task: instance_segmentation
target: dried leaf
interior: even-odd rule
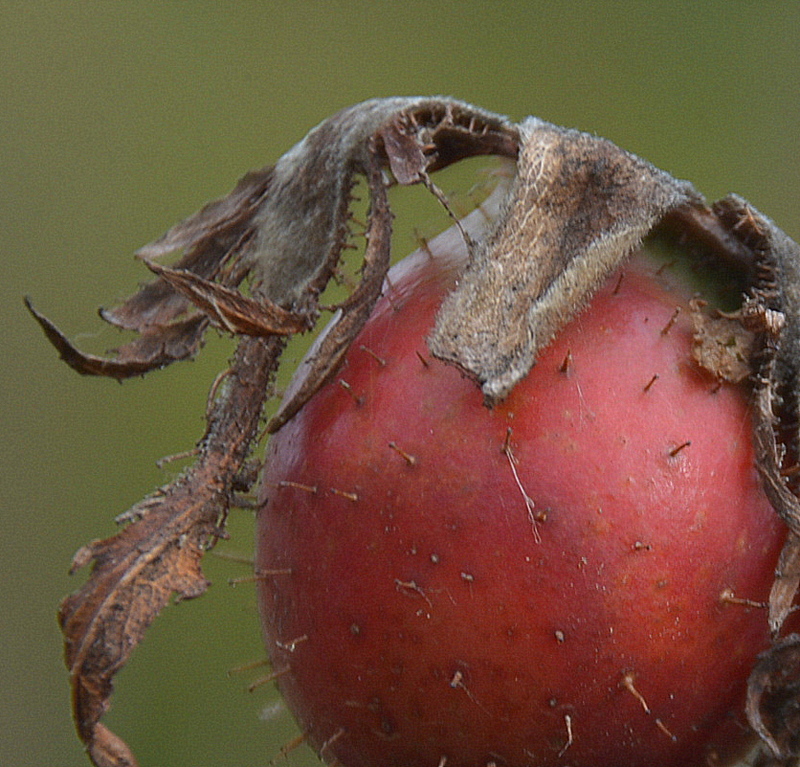
[[[506,211],[493,235],[475,252],[459,286],[445,300],[428,345],[434,355],[457,366],[480,383],[488,405],[503,399],[532,366],[539,350],[550,342],[558,330],[587,303],[588,299],[610,273],[668,211],[698,198],[689,185],[681,183],[605,140],[530,118],[522,125],[517,177]]]
[[[204,316],[199,315],[182,322],[175,322],[163,327],[149,328],[140,334],[138,338],[120,348],[115,357],[107,358],[85,353],[77,349],[55,325],[33,307],[30,299],[26,298],[25,304],[59,354],[61,359],[80,374],[111,377],[120,380],[144,374],[152,370],[162,368],[176,361],[193,357],[199,349],[209,320]]]
[[[703,310],[704,302],[693,299],[690,303],[693,326],[693,344],[692,351],[695,362],[721,380],[737,384],[747,379],[752,371],[751,362],[755,340],[754,333],[746,328],[738,314],[728,315],[717,313],[712,316]]]
[[[220,329],[229,333],[266,337],[273,335],[288,335],[309,330],[312,325],[309,318],[286,310],[266,299],[256,300],[244,296],[239,292],[197,276],[191,272],[173,269],[145,260],[146,265],[199,308]]]
[[[234,481],[243,466],[259,425],[260,413],[284,342],[276,336],[269,340],[247,339],[239,345],[226,396],[212,412],[199,460],[186,475],[138,504],[126,516],[136,520],[111,538],[90,543],[76,554],[73,570],[93,562],[91,577],[82,588],[64,600],[59,613],[73,690],[73,707],[78,732],[96,766],[118,767],[137,764],[124,743],[99,722],[109,705],[113,677],[125,663],[149,625],[174,594],[183,600],[201,595],[208,585],[199,565],[203,554],[219,533],[233,493]]]
[[[772,633],[776,636],[794,607],[794,600],[800,585],[800,537],[790,531],[781,553],[775,572],[775,576],[769,599],[769,622]]]
[[[750,724],[777,759],[786,760],[800,755],[800,657],[800,636],[792,634],[776,644],[760,656],[749,678],[747,704],[747,713]]]

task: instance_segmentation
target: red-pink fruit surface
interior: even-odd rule
[[[487,410],[477,385],[430,356],[425,339],[451,275],[439,261],[419,259],[392,283],[338,376],[271,441],[258,523],[259,596],[266,640],[281,691],[311,744],[325,760],[350,767],[458,767],[570,765],[577,767],[649,767],[724,763],[750,740],[743,708],[746,678],[757,653],[769,643],[765,611],[723,597],[766,600],[784,532],[759,487],[751,447],[751,425],[743,393],[729,386],[718,387],[691,362],[687,309],[670,325],[678,298],[663,291],[644,266],[628,266],[620,282],[616,274],[587,310],[566,328],[502,405]]]

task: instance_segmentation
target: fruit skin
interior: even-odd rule
[[[484,767],[489,764],[624,767],[726,763],[752,742],[742,708],[746,679],[756,655],[769,641],[765,610],[722,599],[723,593],[765,602],[785,532],[758,485],[750,442],[751,428],[744,396],[737,388],[716,386],[690,359],[691,332],[686,310],[670,325],[677,299],[656,283],[651,265],[635,262],[609,280],[588,309],[563,331],[503,405],[487,410],[476,385],[429,355],[425,343],[437,307],[455,275],[449,260],[422,255],[402,266],[338,375],[270,442],[257,535],[260,606],[267,646],[281,690],[311,744],[325,760],[351,767]]]

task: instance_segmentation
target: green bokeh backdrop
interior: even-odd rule
[[[147,274],[130,254],[207,200],[225,193],[246,170],[272,162],[315,124],[342,106],[375,96],[445,93],[521,119],[527,113],[603,135],[696,185],[711,198],[739,191],[796,237],[800,235],[800,6],[794,2],[459,2],[153,2],[0,2],[0,226],[4,267],[0,290],[2,326],[2,444],[0,646],[3,674],[0,701],[0,765],[70,766],[87,764],[71,725],[68,684],[55,617],[57,603],[84,576],[67,577],[69,558],[82,543],[114,532],[112,518],[180,468],[155,468],[156,458],[186,449],[201,435],[206,391],[233,348],[226,339],[211,339],[200,359],[126,384],[80,378],[61,364],[21,305],[25,293],[85,348],[100,351],[118,342],[94,315],[95,307],[126,296]],[[296,731],[269,688],[245,692],[253,673],[229,676],[227,670],[262,655],[252,586],[226,585],[247,568],[210,557],[206,569],[214,584],[205,598],[166,609],[119,679],[108,723],[131,743],[144,766],[264,765]],[[247,555],[251,549],[252,517],[236,512],[226,550]],[[412,247],[414,226],[432,226],[409,218],[407,205],[396,240],[400,249]],[[317,763],[311,752],[301,748],[289,757],[291,766]]]

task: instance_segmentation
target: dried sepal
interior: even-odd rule
[[[445,300],[428,345],[434,355],[457,366],[480,383],[488,404],[502,400],[533,365],[538,351],[550,342],[561,327],[586,305],[593,292],[667,212],[698,197],[692,188],[603,139],[530,118],[520,126],[521,144],[516,177],[505,211],[492,235],[475,251],[460,284]]]
[[[695,362],[721,381],[738,384],[748,379],[753,371],[751,363],[755,341],[755,334],[745,326],[738,313],[707,312],[704,300],[692,299],[690,305],[693,328],[693,339],[692,352]]]
[[[26,306],[64,362],[82,375],[103,376],[121,380],[162,368],[173,362],[193,357],[199,349],[208,323],[208,318],[199,314],[186,320],[173,322],[167,325],[147,328],[133,341],[121,347],[113,357],[104,357],[80,351],[50,320],[35,309],[30,299],[25,298]]]
[[[793,634],[778,642],[760,656],[750,676],[748,688],[747,712],[750,723],[779,764],[795,759],[800,753],[800,655],[800,636]]]
[[[248,297],[237,291],[198,276],[191,272],[166,267],[148,260],[144,260],[149,269],[161,277],[178,293],[186,297],[209,318],[212,323],[221,330],[233,334],[267,337],[274,335],[289,335],[309,330],[311,326],[310,318],[284,309],[265,298],[257,300]]]

